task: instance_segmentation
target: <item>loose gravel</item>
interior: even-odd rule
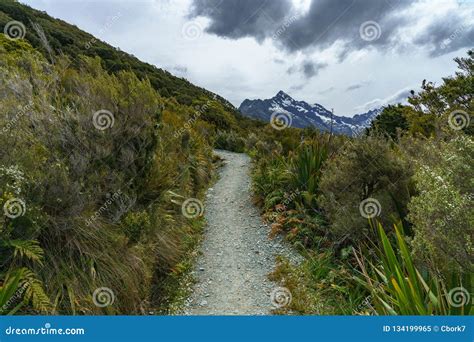
[[[205,216],[207,223],[201,249],[193,274],[196,282],[185,305],[184,314],[193,315],[269,315],[274,307],[272,303],[271,293],[278,285],[268,280],[268,274],[274,270],[276,255],[283,255],[298,263],[301,257],[279,239],[269,239],[269,227],[262,222],[258,210],[251,201],[250,158],[245,154],[219,150],[215,152],[224,160],[224,165],[220,170],[220,178],[213,188],[209,188],[205,205]]]

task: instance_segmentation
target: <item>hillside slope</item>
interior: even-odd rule
[[[47,59],[52,62],[60,55],[65,55],[70,58],[74,67],[80,65],[81,56],[100,57],[103,69],[115,74],[121,71],[132,71],[141,79],[148,79],[155,90],[164,98],[175,98],[179,104],[196,106],[196,100],[200,98],[199,105],[207,101],[216,99],[221,105],[222,109],[217,119],[205,115],[201,118],[206,121],[210,121],[221,129],[238,129],[237,124],[245,120],[234,107],[231,103],[217,94],[195,85],[183,78],[177,77],[167,71],[140,60],[134,56],[112,46],[96,38],[92,35],[62,20],[54,18],[43,12],[11,0],[0,1],[0,32],[3,32],[6,24],[12,21],[19,21],[25,26],[24,39],[28,42]]]
[[[106,314],[132,314],[168,311],[177,297],[180,277],[188,268],[190,251],[199,238],[203,220],[184,217],[182,204],[188,199],[198,201],[214,175],[213,143],[227,131],[232,136],[246,131],[245,125],[252,126],[252,121],[241,117],[229,103],[218,96],[111,47],[73,26],[16,2],[0,1],[0,31],[15,20],[25,27],[24,37],[19,39],[0,33],[0,144],[8,147],[0,151],[0,206],[7,215],[0,215],[0,240],[0,297],[6,300],[0,303],[0,314],[11,313],[19,308],[21,313]],[[20,285],[25,296],[11,297]]]
[[[36,49],[42,53],[45,57],[50,59],[51,55],[45,42],[38,34],[38,30],[42,30],[49,46],[53,52],[61,52],[71,57],[82,55],[89,56],[100,56],[105,69],[115,73],[122,70],[131,70],[141,78],[147,77],[155,89],[164,97],[176,96],[182,104],[190,104],[191,97],[198,97],[203,95],[212,96],[211,92],[196,86],[184,79],[176,77],[166,71],[139,60],[134,56],[117,49],[74,26],[62,20],[53,18],[44,12],[36,10],[15,1],[0,1],[0,27],[2,32],[5,25],[12,20],[17,20],[24,24],[26,28],[25,39]]]

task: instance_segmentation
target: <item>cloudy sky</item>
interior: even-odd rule
[[[296,99],[319,103],[328,108],[334,108],[336,114],[350,116],[384,104],[405,98],[410,89],[418,89],[423,79],[439,82],[443,76],[452,75],[455,69],[454,57],[464,55],[468,48],[474,47],[474,0],[154,0],[69,0],[22,0],[22,2],[75,25],[109,43],[144,60],[223,96],[237,106],[246,98],[271,98],[281,89]]]

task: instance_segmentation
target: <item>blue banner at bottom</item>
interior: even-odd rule
[[[227,341],[238,342],[280,342],[317,342],[361,341],[368,342],[393,341],[474,342],[474,317],[438,316],[379,316],[375,317],[359,316],[291,316],[237,317],[224,316],[216,317],[199,316],[195,317],[173,316],[2,316],[0,320],[0,341],[86,341],[90,342],[121,341],[146,342],[144,341],[182,342],[223,342]]]

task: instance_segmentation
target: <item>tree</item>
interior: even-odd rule
[[[423,81],[421,92],[410,97],[409,101],[417,115],[412,115],[408,120],[411,128],[419,126],[419,119],[423,120],[427,115],[433,120],[434,128],[433,133],[439,134],[442,131],[452,131],[455,125],[471,136],[474,134],[474,128],[472,114],[474,111],[474,51],[469,51],[467,57],[453,59],[458,64],[458,70],[454,76],[443,78],[443,83],[438,87],[432,82]]]
[[[398,132],[405,132],[408,130],[409,126],[408,122],[405,116],[407,111],[409,110],[409,106],[404,106],[400,104],[395,105],[389,105],[383,109],[382,113],[375,118],[372,122],[370,127],[367,132],[370,134],[381,134],[389,137],[395,140],[397,139]]]

